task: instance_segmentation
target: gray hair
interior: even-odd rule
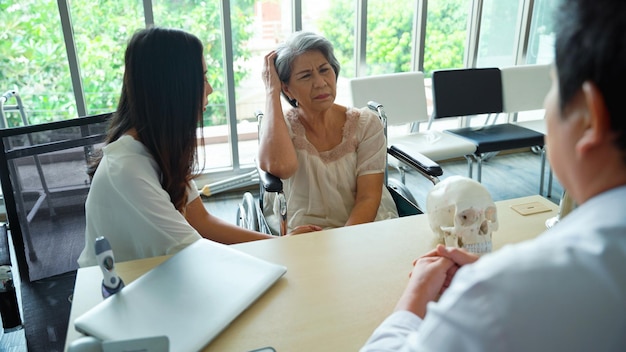
[[[295,59],[300,55],[306,52],[315,51],[320,51],[328,61],[335,73],[337,78],[340,71],[340,65],[334,54],[334,49],[330,41],[320,35],[310,32],[305,32],[299,31],[294,33],[283,43],[278,46],[276,50],[277,55],[275,65],[279,78],[282,82],[287,83],[291,77],[292,71],[292,65]],[[293,107],[297,107],[297,103],[295,99],[291,100],[282,92],[283,96]]]

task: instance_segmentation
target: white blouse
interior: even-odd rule
[[[307,140],[304,128],[299,119],[298,111],[292,108],[285,117],[298,159],[298,171],[291,177],[283,181],[283,187],[287,201],[289,231],[299,225],[312,224],[327,228],[343,227],[347,221],[355,202],[357,177],[370,174],[384,173],[386,166],[386,142],[382,125],[377,115],[367,108],[357,109],[348,107],[341,143],[329,151],[320,152]],[[375,221],[398,217],[396,206],[387,188],[383,184],[383,194]],[[271,207],[273,203],[270,195],[264,201],[264,214],[272,213]]]
[[[94,176],[86,202],[86,223],[85,246],[78,260],[79,266],[97,265],[94,249],[95,239],[100,236],[106,236],[113,249],[116,261],[123,261],[176,253],[201,237],[174,206],[169,195],[160,184],[160,170],[155,160],[143,144],[126,134],[103,148],[103,157]],[[200,196],[195,184],[192,180],[188,188],[188,203]]]
[[[626,186],[621,186],[595,196],[581,205],[556,225],[535,239],[506,246],[483,257],[474,264],[463,266],[456,274],[450,285],[438,302],[429,302],[424,320],[407,311],[398,311],[390,315],[373,333],[361,352],[406,351],[502,351],[512,352],[541,351],[624,351],[626,347],[626,215]]]

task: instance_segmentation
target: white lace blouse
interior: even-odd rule
[[[299,119],[298,111],[292,108],[285,117],[298,159],[298,170],[291,178],[282,181],[288,206],[288,231],[299,225],[312,224],[327,228],[332,228],[344,226],[349,217],[355,202],[357,177],[359,176],[384,172],[386,165],[386,144],[383,127],[377,115],[367,108],[358,109],[348,108],[346,115],[346,121],[343,127],[343,138],[341,143],[329,151],[320,152],[307,140],[304,128]],[[383,184],[383,194],[375,221],[397,217],[397,209],[389,192]],[[272,204],[266,200],[265,204]]]

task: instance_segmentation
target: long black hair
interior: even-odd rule
[[[202,61],[203,45],[196,36],[180,30],[152,27],[136,32],[129,41],[125,55],[125,69],[121,94],[117,109],[112,118],[106,140],[107,144],[115,141],[132,128],[136,130],[139,140],[144,144],[156,161],[161,171],[161,185],[169,194],[172,202],[179,211],[183,212],[187,201],[187,184],[193,177],[194,168],[196,164],[197,128],[202,126],[202,118],[204,86],[204,73]],[[89,172],[92,177],[101,159],[101,155],[95,162]]]

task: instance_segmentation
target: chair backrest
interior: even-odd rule
[[[504,112],[509,113],[543,109],[543,102],[551,86],[550,72],[551,64],[543,64],[541,65],[532,65],[514,66],[501,68],[503,96],[503,108]]]
[[[355,107],[365,107],[369,101],[375,101],[383,105],[390,125],[398,125],[416,122],[426,122],[429,118],[427,111],[427,106],[424,82],[424,76],[422,72],[405,72],[354,78],[350,80],[350,88],[352,99],[352,105]]]
[[[502,88],[501,74],[499,68],[470,68],[468,69],[455,69],[434,71],[432,78],[433,100],[433,118],[439,118],[454,117],[475,115],[493,113],[500,113],[503,111]]]
[[[108,121],[111,113],[28,126],[0,129],[0,177],[9,227],[13,241],[22,279],[31,281],[77,269],[77,255],[72,249],[80,251],[84,240],[85,220],[84,204],[90,185],[90,180],[86,172],[90,154],[101,145],[105,137]]]

